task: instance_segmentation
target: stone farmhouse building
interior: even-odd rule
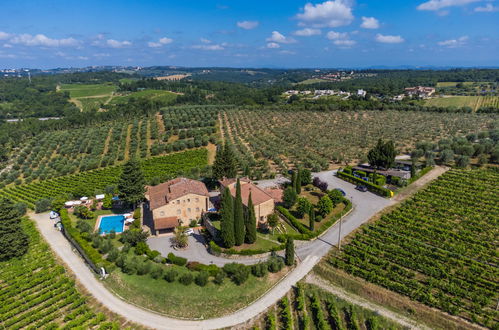
[[[276,203],[282,202],[283,191],[280,189],[263,189],[255,185],[247,178],[240,178],[241,190],[241,194],[243,205],[247,208],[250,194],[251,192],[252,201],[254,205],[256,219],[257,221],[257,226],[263,226],[266,224],[267,218],[270,214],[274,213]],[[219,181],[222,192],[227,186],[234,198],[236,195],[236,186],[237,180],[232,178],[230,179],[225,178]]]
[[[152,219],[153,225],[152,232],[157,235],[161,233],[168,232],[180,225],[184,226],[188,226],[191,220],[200,219],[203,213],[209,209],[209,196],[208,191],[204,183],[199,181],[185,178],[177,178],[155,186],[147,186],[146,198],[149,202],[149,208],[152,215]]]

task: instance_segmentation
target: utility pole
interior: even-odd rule
[[[342,218],[341,216],[339,226],[338,242],[338,250],[341,251],[341,228],[343,216]]]

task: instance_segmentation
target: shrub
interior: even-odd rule
[[[164,273],[164,279],[168,282],[172,283],[173,282],[177,279],[178,275],[178,272],[174,269],[170,269]]]
[[[221,270],[215,275],[213,282],[218,285],[224,284],[223,283],[226,276],[225,272]]]
[[[263,277],[267,275],[268,271],[268,265],[265,263],[259,263],[251,266],[251,270],[252,274],[256,277]]]
[[[193,281],[193,276],[191,272],[188,272],[179,277],[179,281],[181,284],[186,285],[186,286],[191,284]]]
[[[116,261],[119,255],[119,250],[115,248],[112,248],[109,252],[106,259],[111,262],[112,262]]]
[[[136,273],[137,271],[137,263],[135,258],[129,256],[125,258],[124,261],[122,268],[123,272],[127,274],[132,275]]]
[[[333,208],[333,204],[330,198],[326,195],[322,197],[317,205],[318,210],[319,214],[323,216],[323,217],[327,216],[331,212]]]
[[[248,279],[250,271],[250,268],[245,266],[246,265],[235,263],[231,263],[224,265],[223,269],[227,275],[231,278],[232,281],[238,285],[242,284]]]
[[[198,225],[198,221],[196,220],[192,220],[191,219],[190,224],[189,226],[192,227],[196,227]]]
[[[91,219],[95,216],[93,212],[91,211],[86,207],[82,205],[78,205],[80,206],[76,206],[74,210],[74,215],[82,219]]]
[[[135,229],[132,229],[124,231],[121,235],[120,240],[123,244],[127,243],[131,245],[131,246],[135,246],[140,242],[145,242],[148,236],[148,233],[144,231]]]
[[[37,200],[35,203],[35,213],[40,213],[45,212],[50,210],[51,206],[51,200],[46,198],[44,198]]]
[[[198,285],[203,287],[207,285],[209,276],[209,275],[207,272],[203,271],[200,272],[199,272],[195,278],[195,283]]]
[[[153,265],[150,272],[151,277],[155,279],[159,279],[163,277],[163,266],[159,265]]]
[[[180,266],[185,266],[187,263],[187,259],[186,259],[182,257],[177,256],[170,252],[168,255],[168,260],[173,264]]]
[[[146,253],[148,257],[150,260],[154,260],[156,257],[160,256],[160,252],[156,250],[152,250],[148,249],[148,251]]]
[[[268,266],[268,270],[273,273],[276,273],[280,271],[284,266],[284,262],[282,258],[276,257],[271,257],[267,262]]]
[[[139,275],[143,275],[148,274],[151,270],[152,264],[150,261],[146,260],[147,261],[142,261],[137,263],[137,274]]]
[[[146,243],[141,241],[142,242],[138,242],[135,247],[135,254],[138,255],[143,255],[149,253],[150,250],[147,244]]]

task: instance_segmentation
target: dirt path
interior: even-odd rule
[[[318,277],[311,272],[305,279],[305,282],[316,285],[322,289],[327,291],[350,303],[354,304],[373,311],[382,316],[410,329],[431,329],[415,321],[397,313],[391,311],[379,305],[370,302],[360,297],[346,291],[341,288]]]
[[[225,138],[223,130],[223,123],[222,118],[220,112],[218,115],[219,126],[219,130],[222,143],[223,145],[225,142]]]
[[[165,132],[165,128],[163,118],[161,114],[159,113],[157,113],[155,117],[157,122],[159,136],[160,136]]]

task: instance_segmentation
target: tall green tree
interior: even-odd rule
[[[241,185],[238,177],[236,184],[236,194],[234,204],[234,226],[235,246],[239,246],[243,244],[245,239],[245,230],[244,215],[244,211],[241,193]]]
[[[309,216],[309,229],[310,231],[314,231],[315,221],[315,211],[313,207],[310,209]]]
[[[301,184],[302,186],[301,179],[301,171],[299,168],[295,176],[295,190],[297,195],[299,195],[301,192]]]
[[[388,168],[393,167],[394,163],[395,163],[396,151],[394,146],[393,141],[390,140],[384,143],[382,139],[379,139],[375,147],[369,151],[367,156],[369,164],[376,169],[381,168]]]
[[[291,208],[296,202],[297,197],[295,189],[293,187],[289,186],[284,190],[283,197],[284,206],[287,208]]]
[[[290,266],[294,264],[295,259],[294,242],[292,237],[288,237],[286,242],[285,249],[285,264],[288,266]]]
[[[134,159],[127,161],[123,167],[122,173],[118,183],[119,196],[121,200],[135,208],[137,204],[143,201],[145,197],[145,180],[141,169],[138,161]]]
[[[13,202],[4,198],[0,198],[0,261],[5,261],[15,257],[20,257],[27,252],[29,244],[28,236],[22,230],[20,218],[23,216]]]
[[[218,147],[214,163],[212,168],[212,172],[213,178],[218,179],[222,179],[223,177],[232,178],[237,175],[237,168],[238,164],[231,146],[229,144],[225,143],[223,147]]]
[[[250,191],[248,202],[245,223],[246,229],[246,233],[245,242],[249,244],[253,244],[256,240],[257,239],[256,226],[256,219],[254,205],[252,200],[252,196]]]
[[[235,243],[234,226],[234,209],[233,200],[232,196],[228,187],[226,187],[222,195],[221,212],[221,237],[225,247],[229,248],[233,247]]]
[[[317,205],[318,210],[321,216],[324,217],[328,215],[332,210],[333,208],[333,203],[329,197],[330,196],[324,195],[319,201],[319,202]]]

